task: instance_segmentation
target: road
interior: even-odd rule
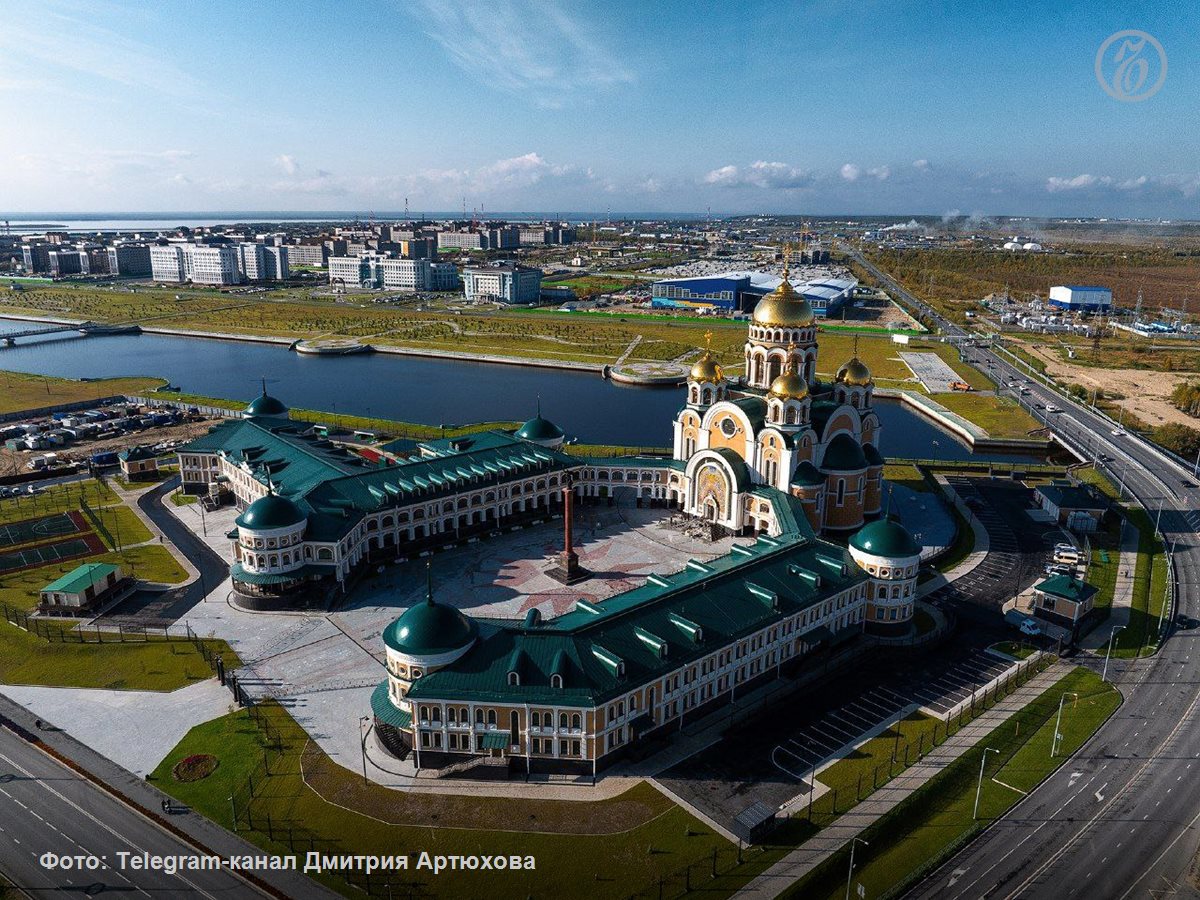
[[[987,831],[913,889],[908,896],[936,898],[1053,898],[1200,897],[1190,877],[1200,838],[1200,732],[1195,723],[1200,700],[1200,632],[1168,625],[1168,639],[1156,657],[1111,665],[1126,702],[1079,754]],[[1200,499],[1191,471],[1134,435],[1114,436],[1112,422],[1079,403],[1068,400],[1025,370],[1018,371],[1007,355],[982,346],[963,349],[974,364],[997,374],[1001,385],[1020,378],[1029,393],[1020,396],[1044,417],[1057,438],[1082,450],[1090,458],[1109,457],[1098,463],[1154,516],[1161,503],[1161,526],[1174,565],[1178,616],[1200,618],[1200,545],[1197,541]],[[850,248],[850,252],[896,296],[931,316],[950,337],[964,337],[964,330],[943,318]],[[1053,414],[1037,410],[1036,404],[1061,406],[1063,413]]]
[[[270,896],[227,870],[192,871],[169,875],[161,871],[121,869],[118,852],[196,856],[200,851],[164,830],[6,728],[0,727],[0,869],[23,891],[32,896],[81,896],[103,891],[146,896],[226,898],[250,898]],[[48,851],[63,855],[89,854],[106,861],[107,868],[94,871],[50,870],[39,864],[39,856]]]

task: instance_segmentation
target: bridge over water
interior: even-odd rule
[[[71,332],[77,332],[85,336],[92,335],[140,333],[140,326],[136,324],[109,324],[87,321],[76,324],[56,324],[31,328],[22,331],[6,333],[0,336],[0,348],[14,346],[17,339]]]

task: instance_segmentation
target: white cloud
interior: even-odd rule
[[[528,98],[540,106],[557,107],[578,96],[633,82],[636,78],[620,56],[605,48],[587,25],[572,16],[567,7],[552,3],[533,6],[511,0],[492,0],[484,11],[470,5],[447,4],[438,0],[422,0],[416,6],[422,24],[455,65],[485,85]]]
[[[759,160],[742,169],[734,165],[726,165],[708,172],[702,179],[703,183],[721,187],[736,188],[752,187],[761,189],[790,190],[805,188],[811,186],[815,180],[811,174],[805,171],[781,162]]]
[[[294,156],[287,154],[281,154],[275,158],[275,164],[287,175],[291,176],[296,174],[299,168]]]
[[[1112,180],[1109,176],[1095,176],[1087,173],[1068,178],[1053,176],[1048,178],[1046,184],[1046,190],[1052,193],[1085,189],[1103,185],[1111,184]]]
[[[919,171],[928,171],[930,167],[930,162],[926,159],[923,158],[915,160],[912,164],[913,168]]]
[[[840,170],[840,175],[844,180],[852,182],[857,180],[861,174],[861,170],[858,165],[851,163],[845,163]]]
[[[873,167],[867,170],[867,174],[881,181],[885,180],[890,176],[891,172],[890,167],[884,165],[882,166]]]

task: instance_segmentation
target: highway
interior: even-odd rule
[[[26,895],[75,897],[108,892],[147,896],[225,898],[269,897],[228,870],[191,871],[168,875],[164,871],[120,869],[119,853],[198,856],[200,852],[130,808],[6,728],[0,727],[0,869]],[[96,870],[48,870],[38,860],[47,851],[62,855],[89,855],[104,860],[107,867]]]
[[[1200,839],[1200,730],[1196,725],[1200,698],[1200,631],[1174,627],[1168,622],[1168,640],[1156,657],[1112,664],[1109,673],[1121,690],[1126,702],[1079,753],[1004,817],[914,888],[907,896],[934,898],[1086,898],[1096,900],[1153,897],[1200,897],[1190,875]],[[1172,555],[1178,605],[1172,620],[1200,618],[1200,546],[1196,540],[1200,494],[1191,471],[1134,435],[1113,435],[1114,425],[1104,417],[1054,391],[1024,369],[1018,372],[1006,354],[982,347],[963,348],[975,365],[999,374],[1001,385],[1018,378],[1029,391],[1021,397],[1026,403],[1059,406],[1063,413],[1042,413],[1056,437],[1093,457],[1103,454],[1111,461],[1099,463],[1154,517],[1161,503],[1161,529]],[[937,314],[851,248],[842,245],[896,297],[931,316],[948,336],[961,337],[966,332]]]

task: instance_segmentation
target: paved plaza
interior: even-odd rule
[[[900,357],[910,369],[921,384],[931,393],[944,393],[952,391],[952,383],[962,379],[937,353],[925,352],[900,352]]]
[[[185,620],[197,634],[226,639],[243,660],[242,681],[251,695],[278,699],[332,759],[352,770],[361,770],[360,718],[370,713],[370,692],[385,676],[382,630],[406,609],[425,598],[427,559],[382,565],[362,578],[332,613],[254,613],[232,605],[228,578],[187,613]],[[547,617],[566,613],[578,599],[601,600],[641,584],[650,573],[668,574],[682,570],[690,559],[706,560],[728,553],[734,538],[710,542],[688,536],[670,524],[671,511],[621,504],[579,508],[574,537],[582,565],[594,573],[594,577],[569,589],[543,574],[562,545],[562,521],[558,518],[438,553],[430,557],[436,598],[481,618],[522,618],[528,609],[537,608]],[[169,508],[223,558],[231,560],[230,540],[224,536],[233,529],[237,511],[227,507],[204,515],[193,505]],[[393,773],[368,765],[370,778],[401,788],[410,783],[395,760]]]
[[[134,774],[143,777],[151,772],[193,726],[225,715],[233,707],[231,693],[213,678],[170,692],[113,690],[6,685],[0,687],[0,693],[20,704],[53,726],[63,728],[75,738]]]

